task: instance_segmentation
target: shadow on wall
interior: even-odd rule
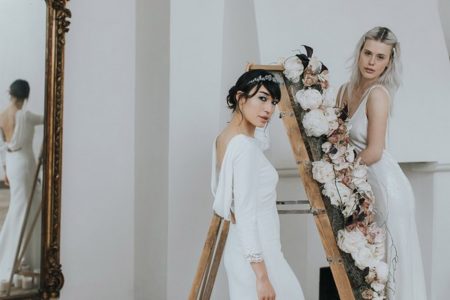
[[[439,10],[438,8],[440,15],[441,23],[445,37],[447,48],[449,58],[450,60],[450,1],[446,0],[439,0]]]

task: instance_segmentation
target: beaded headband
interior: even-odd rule
[[[278,83],[274,76],[269,74],[264,76],[261,75],[255,78],[248,82],[248,84],[251,84],[257,82],[271,81],[277,83]]]

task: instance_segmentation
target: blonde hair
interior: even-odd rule
[[[401,83],[400,78],[402,67],[400,59],[400,45],[394,33],[388,28],[379,26],[370,30],[363,35],[358,42],[354,51],[353,59],[353,63],[351,67],[351,75],[347,91],[351,98],[351,94],[354,89],[360,82],[361,78],[361,74],[359,70],[358,64],[361,52],[367,39],[381,42],[387,45],[391,45],[392,47],[390,58],[390,62],[385,70],[377,80],[376,84],[380,84],[386,87],[392,97],[396,92]]]

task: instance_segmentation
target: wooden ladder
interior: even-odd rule
[[[330,266],[340,299],[345,300],[355,300],[349,278],[339,251],[330,221],[321,193],[319,186],[312,176],[311,169],[311,165],[312,159],[308,153],[292,104],[294,95],[290,95],[283,75],[284,67],[281,65],[248,65],[247,70],[257,69],[261,69],[280,74],[284,81],[280,84],[281,94],[281,98],[278,106],[291,146],[297,166],[298,172],[302,181],[311,208],[307,210],[282,210],[278,213],[310,213],[313,215],[318,232],[320,236],[327,260]],[[191,290],[189,296],[188,300],[209,300],[211,296],[214,283],[227,237],[229,226],[229,222],[224,220],[219,216],[215,214],[212,219]],[[304,204],[304,201],[282,201],[277,203],[281,205],[286,204]]]

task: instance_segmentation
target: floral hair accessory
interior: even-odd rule
[[[248,82],[248,84],[252,84],[256,82],[272,81],[273,82],[278,83],[278,82],[273,75],[267,75],[263,76],[261,75],[257,77]]]

